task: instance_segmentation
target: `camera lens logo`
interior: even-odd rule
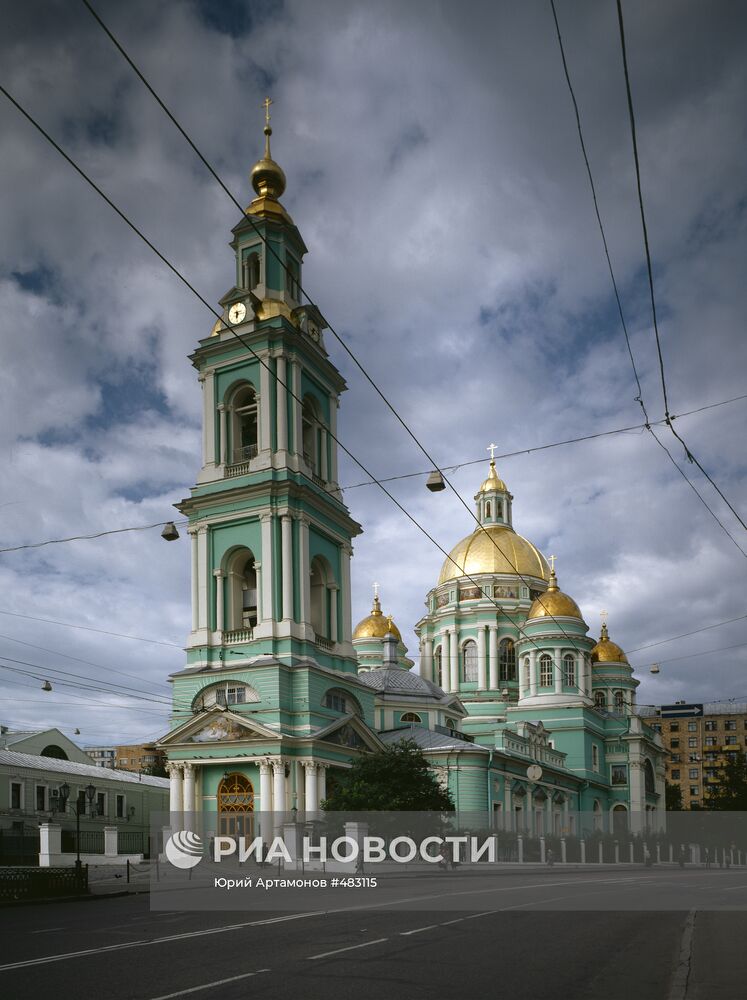
[[[179,869],[186,870],[194,867],[201,861],[203,854],[203,844],[200,836],[190,831],[180,831],[171,836],[165,845],[164,852],[169,862]]]

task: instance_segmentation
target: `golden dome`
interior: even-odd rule
[[[353,639],[376,638],[384,638],[389,631],[401,642],[401,633],[390,617],[385,617],[382,612],[379,597],[375,596],[372,610],[369,616],[363,619],[356,627],[353,634]]]
[[[549,580],[550,569],[543,555],[527,540],[513,531],[508,524],[485,524],[459,542],[450,552],[450,556],[443,564],[437,585],[463,576],[481,574],[518,574]]]
[[[273,102],[267,97],[264,103],[266,115],[264,131],[265,139],[265,145],[264,156],[253,166],[250,176],[251,182],[257,196],[246,210],[248,214],[281,216],[286,219],[290,218],[278,201],[284,192],[286,185],[286,179],[282,168],[272,159],[270,151],[270,137],[272,133],[270,122],[269,105]]]
[[[547,617],[572,617],[583,620],[579,607],[573,599],[558,588],[556,575],[553,569],[550,578],[550,585],[545,593],[534,601],[527,615],[528,619]]]
[[[496,490],[498,491],[509,492],[505,483],[497,474],[495,467],[495,462],[491,458],[489,474],[487,478],[479,488],[478,493],[482,493]]]
[[[609,639],[607,626],[605,622],[602,626],[600,639],[592,649],[590,654],[592,663],[628,663],[626,655],[620,646],[613,642]]]

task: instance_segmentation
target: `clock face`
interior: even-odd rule
[[[309,324],[308,330],[310,336],[315,342],[319,341],[320,336],[318,328],[314,324]]]
[[[246,315],[246,308],[244,304],[240,302],[237,302],[232,305],[227,316],[232,324],[242,323]]]

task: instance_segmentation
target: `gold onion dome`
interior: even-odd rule
[[[620,646],[610,640],[606,623],[603,623],[600,638],[596,645],[592,649],[590,654],[592,663],[628,663],[626,655]]]
[[[286,179],[282,168],[272,159],[270,149],[270,138],[272,131],[270,124],[269,106],[273,102],[267,97],[263,105],[265,109],[265,124],[264,128],[265,142],[264,156],[254,164],[250,174],[251,183],[257,196],[246,210],[248,214],[262,215],[269,213],[274,216],[280,215],[289,218],[278,200],[284,192],[286,187]]]
[[[379,596],[375,596],[371,613],[356,626],[353,635],[353,639],[375,638],[383,638],[390,632],[397,640],[401,642],[401,633],[390,617],[382,614]]]
[[[498,574],[530,576],[549,581],[550,568],[542,553],[530,542],[516,533],[508,524],[485,524],[463,539],[452,549],[441,570],[437,586],[461,577],[482,574]]]
[[[546,617],[571,617],[583,620],[583,617],[577,604],[571,597],[560,590],[557,585],[557,577],[553,569],[550,576],[550,584],[547,590],[533,602],[526,618],[531,619]]]
[[[487,478],[480,487],[478,493],[483,493],[493,491],[509,492],[505,483],[497,474],[495,466],[495,461],[491,458],[489,474]]]

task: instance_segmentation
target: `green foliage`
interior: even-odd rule
[[[705,799],[705,807],[711,810],[747,812],[747,754],[743,753],[736,756],[735,760],[729,762],[718,770],[718,785],[710,789]]]
[[[682,793],[680,785],[665,782],[665,807],[667,811],[682,811]]]
[[[403,740],[377,753],[363,755],[355,760],[351,768],[342,776],[330,795],[321,805],[324,810],[332,812],[396,811],[420,812],[425,811],[439,812],[454,811],[454,806],[450,794],[440,786],[423,753],[412,740]]]

